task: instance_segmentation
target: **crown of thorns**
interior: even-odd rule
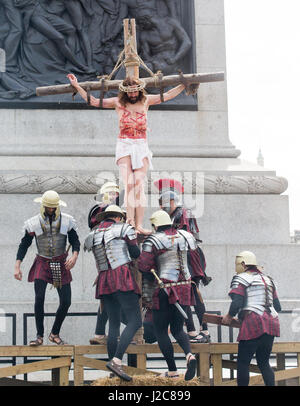
[[[119,89],[120,91],[128,93],[129,92],[136,92],[141,90],[145,88],[145,82],[141,80],[139,84],[124,86],[122,82],[119,86]]]

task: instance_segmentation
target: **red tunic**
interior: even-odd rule
[[[49,264],[50,260],[41,256],[37,255],[31,268],[28,275],[28,282],[32,282],[36,279],[41,279],[51,284],[53,283],[52,275]],[[52,258],[51,261],[60,262],[61,264],[61,279],[62,285],[69,284],[72,280],[72,276],[70,270],[65,269],[65,262],[68,255],[67,252],[63,254]]]
[[[243,320],[237,339],[237,341],[254,339],[259,337],[265,333],[270,335],[280,337],[280,331],[279,318],[277,317],[273,318],[271,314],[265,311],[262,316],[256,313],[251,311],[247,311]],[[230,291],[229,294],[233,293],[246,297],[246,287],[240,283],[237,288]],[[273,291],[273,299],[277,298],[277,294],[276,291]]]
[[[182,305],[194,306],[195,300],[192,288],[190,283],[185,285],[174,286],[166,288],[168,293],[169,299],[169,303],[172,304],[178,302]],[[160,255],[167,251],[165,250],[158,250],[153,246],[151,252],[147,252],[143,251],[138,260],[138,264],[140,272],[151,272],[151,269],[157,270],[155,258]],[[155,310],[159,309],[159,299],[158,295],[161,288],[158,287],[154,292],[152,298],[152,309]],[[171,229],[164,230],[165,234],[170,235],[174,235],[178,232],[173,228],[169,228]],[[172,282],[172,281],[165,279],[161,279],[165,283]],[[179,280],[180,281],[184,280],[183,275],[180,275]]]
[[[134,291],[136,294],[141,295],[140,289],[136,282],[132,272],[129,266],[131,264],[129,263],[113,269],[109,266],[108,270],[99,272],[96,283],[96,291],[95,295],[96,299],[100,299],[104,295],[112,294],[117,291]],[[101,228],[108,228],[114,221],[110,220],[106,220],[101,223]],[[127,237],[125,237],[125,241],[130,245],[137,245],[137,239],[131,240]]]

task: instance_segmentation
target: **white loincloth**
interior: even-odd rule
[[[143,167],[143,159],[148,157],[149,165],[149,169],[151,170],[153,169],[152,162],[152,153],[149,148],[146,140],[142,139],[138,139],[134,140],[130,139],[118,139],[116,146],[116,152],[115,161],[116,163],[121,158],[129,155],[131,158],[132,169],[135,170]]]

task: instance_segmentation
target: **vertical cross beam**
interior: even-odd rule
[[[140,64],[137,58],[137,49],[136,32],[136,28],[135,19],[123,19],[124,37],[124,42],[125,60],[124,62],[126,70],[126,77],[133,79],[139,79],[139,68]]]

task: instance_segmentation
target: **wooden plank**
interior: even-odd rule
[[[277,342],[273,344],[272,352],[276,353],[280,352],[285,353],[300,353],[300,342]]]
[[[52,386],[68,386],[69,384],[69,368],[67,365],[66,367],[56,368],[52,369]]]
[[[277,382],[281,380],[291,379],[292,378],[296,378],[300,376],[300,367],[296,368],[294,368],[282,371],[277,371],[274,373],[275,377],[275,382]],[[249,386],[260,385],[264,385],[264,383],[262,375],[256,375],[258,376],[254,376],[250,377],[249,382]],[[222,386],[236,386],[237,384],[237,380],[232,380],[228,381],[223,381]]]
[[[59,346],[55,345],[42,345],[37,347],[23,346],[0,346],[0,357],[17,356],[38,357],[45,356],[73,356],[74,350],[74,346],[70,345]]]
[[[200,353],[199,356],[199,362],[200,376],[200,380],[204,383],[209,385],[210,383],[210,373],[209,375],[210,369],[210,357],[209,353]]]
[[[109,371],[106,367],[106,361],[102,361],[95,359],[82,356],[78,355],[77,357],[78,357],[77,361],[79,365],[106,371],[106,372],[110,372]],[[155,375],[159,375],[160,373],[138,368],[131,367],[124,365],[123,366],[123,370],[130,375],[143,375],[148,374]]]
[[[185,80],[190,84],[195,84],[211,82],[224,81],[224,72],[216,72],[214,73],[206,73],[184,74]],[[53,95],[69,93],[74,93],[74,88],[69,84],[60,84],[62,85],[45,86],[36,88],[36,95],[39,96]],[[162,87],[176,86],[182,83],[180,75],[171,75],[162,77]],[[84,82],[80,82],[79,85],[84,89],[90,88],[91,91],[97,91],[101,90],[101,85],[100,81],[88,81]],[[104,80],[105,91],[112,90],[118,90],[120,84],[123,80]],[[157,88],[157,79],[152,77],[142,78],[146,85],[145,88]]]
[[[275,382],[288,379],[295,378],[300,376],[300,368],[293,368],[288,370],[276,371],[274,374],[275,378]],[[263,385],[264,383],[262,376],[261,374],[260,376],[258,376],[250,377],[249,384],[250,385]]]
[[[74,347],[74,355],[94,354],[107,354],[107,346],[105,345],[79,345]]]
[[[74,354],[74,364],[73,362],[74,368],[74,386],[82,386],[84,383],[84,367],[80,362],[80,355],[78,355]]]
[[[237,368],[237,363],[236,361],[226,360],[222,360],[222,367],[225,368],[232,369],[236,370]],[[250,364],[249,369],[250,372],[256,373],[260,373],[260,370],[258,366],[254,364]]]
[[[138,354],[137,357],[137,368],[146,370],[147,369],[146,354]]]
[[[137,52],[136,32],[135,19],[123,19],[124,33],[124,43],[125,59],[126,77],[134,78],[139,79],[139,61],[137,61],[135,55],[133,54]],[[129,61],[129,65],[127,64]]]
[[[213,384],[214,386],[218,386],[222,385],[222,355],[220,354],[213,354],[212,356],[211,354],[211,359],[213,367]]]
[[[69,384],[69,367],[67,366],[63,367],[61,367],[59,371],[59,386],[68,386]]]
[[[238,328],[242,327],[241,326],[241,322],[237,319],[233,318],[230,324],[224,324],[223,321],[223,316],[216,314],[204,313],[203,316],[203,322],[216,325],[221,325],[229,327]]]
[[[129,345],[125,353],[132,354],[160,354],[161,350],[157,344],[139,344],[135,345]],[[95,354],[107,354],[107,347],[104,345],[89,345],[85,346],[74,346],[74,355]],[[199,344],[191,343],[191,352],[196,353],[209,352],[210,344]],[[173,343],[174,353],[183,353],[182,348],[177,343]]]
[[[238,343],[210,343],[209,346],[209,350],[211,354],[237,354],[238,352]]]
[[[275,381],[278,381],[287,379],[296,378],[300,376],[300,367],[296,367],[298,368],[293,368],[282,371],[276,371],[274,375],[275,375]]]
[[[259,385],[264,384],[263,379],[261,375],[256,375],[258,376],[254,376],[250,377],[249,382],[249,386]],[[237,379],[233,379],[235,380],[224,381],[222,382],[222,386],[237,386]]]
[[[223,381],[221,386],[237,386],[237,379],[235,379],[231,380]]]
[[[22,374],[39,371],[50,369],[63,367],[71,365],[71,358],[67,357],[60,357],[54,359],[48,360],[38,361],[31,363],[24,364],[20,364],[13,366],[2,368],[0,368],[0,378]]]
[[[238,350],[238,343],[210,343],[209,346],[209,350],[211,354],[237,354]],[[272,353],[300,353],[300,342],[283,342],[279,343],[274,343],[272,350]]]
[[[277,370],[285,370],[285,353],[278,353],[276,354],[277,366]],[[280,381],[278,384],[278,386],[285,386],[286,384],[286,382],[284,381]]]

